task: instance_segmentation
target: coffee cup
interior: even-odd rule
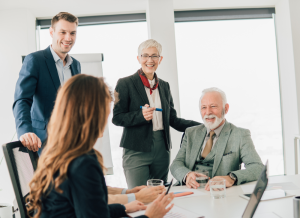
[[[0,203],[0,218],[12,218],[12,205],[3,203]]]

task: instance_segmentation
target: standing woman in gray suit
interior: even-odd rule
[[[121,139],[120,146],[124,148],[123,153],[123,167],[129,189],[136,186],[145,185],[148,179],[161,179],[166,183],[169,169],[171,144],[170,133],[170,126],[179,131],[184,132],[186,128],[201,124],[197,122],[183,119],[177,117],[177,113],[174,107],[173,99],[171,93],[169,83],[157,77],[156,71],[163,58],[161,55],[162,49],[161,44],[150,38],[139,45],[137,58],[142,67],[137,72],[130,76],[119,79],[115,91],[116,102],[113,111],[113,117],[112,121],[115,125],[124,127],[123,134]],[[140,109],[140,106],[149,107],[146,109]],[[163,111],[156,111],[155,108],[159,108]]]

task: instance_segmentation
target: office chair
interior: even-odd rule
[[[37,168],[38,155],[37,152],[33,152],[24,147],[20,141],[16,141],[2,145],[4,155],[7,165],[13,187],[16,199],[18,205],[18,209],[14,208],[16,212],[20,213],[21,218],[28,218],[26,207],[26,203],[25,200],[28,195],[30,190],[29,187],[29,183],[33,177],[35,169]]]

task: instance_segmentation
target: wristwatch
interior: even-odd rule
[[[234,184],[233,184],[234,186],[237,182],[237,176],[233,173],[229,173],[230,178],[233,180],[234,180]]]

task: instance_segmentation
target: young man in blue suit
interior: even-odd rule
[[[23,63],[16,86],[15,91],[13,109],[18,137],[24,146],[30,150],[37,151],[40,155],[42,144],[46,141],[47,135],[46,128],[53,109],[58,89],[62,85],[71,77],[81,73],[81,67],[79,62],[75,59],[69,56],[68,53],[75,43],[77,34],[78,18],[71,14],[66,12],[61,12],[54,16],[51,22],[50,33],[52,40],[52,44],[44,50],[38,51],[27,55]]]

